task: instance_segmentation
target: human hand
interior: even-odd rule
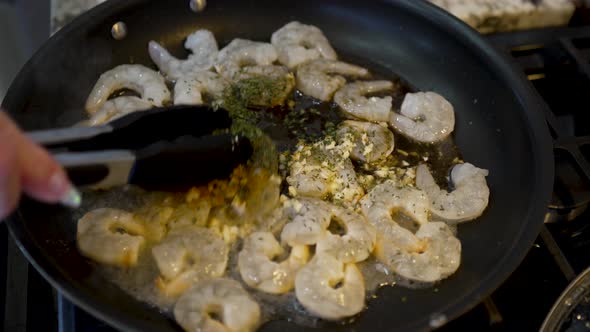
[[[77,207],[80,203],[80,194],[70,182],[64,170],[50,155],[47,151],[33,142],[21,132],[14,122],[4,112],[0,111],[0,220],[10,214],[17,206],[22,192],[37,200],[48,203],[60,203],[68,206]]]

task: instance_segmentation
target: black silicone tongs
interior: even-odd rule
[[[27,133],[31,139],[49,150],[59,163],[63,165],[75,186],[88,186],[99,189],[105,189],[122,184],[135,184],[147,189],[158,190],[181,190],[192,186],[204,184],[212,180],[227,177],[237,165],[244,163],[251,157],[252,149],[249,140],[242,136],[230,134],[228,130],[232,122],[226,110],[197,106],[174,106],[131,113],[105,125],[90,127],[75,127],[31,132]]]

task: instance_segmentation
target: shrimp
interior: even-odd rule
[[[166,296],[174,297],[180,294],[196,282],[203,279],[223,276],[227,265],[228,255],[228,249],[223,239],[210,229],[194,226],[172,229],[163,242],[152,248],[152,253],[161,275],[157,280],[157,285]]]
[[[374,227],[368,223],[363,216],[343,208],[320,200],[308,198],[309,199],[292,200],[290,215],[286,218],[290,220],[283,228],[281,235],[281,241],[293,246],[312,245],[316,244],[316,252],[329,254],[346,263],[358,262],[367,258],[373,250],[376,236]],[[343,234],[333,234],[328,228],[333,223],[343,229]]]
[[[135,96],[122,96],[106,101],[99,110],[90,117],[84,124],[91,126],[100,125],[112,121],[130,113],[140,110],[146,110],[152,108],[153,104]]]
[[[394,134],[385,126],[378,124],[360,121],[346,120],[341,123],[337,133],[340,143],[347,139],[351,139],[354,146],[349,154],[353,160],[369,163],[383,159],[390,155],[394,148]]]
[[[324,101],[330,101],[335,92],[339,89],[346,83],[346,79],[342,75],[357,77],[365,77],[370,74],[367,69],[354,65],[339,61],[326,59],[318,59],[307,62],[298,67],[296,75],[296,81],[297,87],[302,93]]]
[[[235,81],[238,81],[244,79],[260,77],[267,77],[273,79],[284,79],[287,77],[291,77],[294,81],[293,76],[286,67],[277,65],[258,65],[252,66],[243,67],[241,71],[235,76]]]
[[[375,255],[383,264],[394,272],[406,279],[423,282],[433,282],[441,280],[452,274],[458,269],[461,259],[461,242],[454,235],[448,225],[443,222],[430,222],[420,226],[415,236],[426,243],[425,249],[418,251],[407,250],[397,244],[395,239],[388,237],[388,232],[380,233],[375,250]]]
[[[243,67],[260,65],[258,66],[265,66],[270,65],[277,60],[278,55],[273,45],[266,43],[252,41],[238,38],[239,39],[235,39],[220,51],[216,59],[215,68],[218,73],[225,78],[231,80],[240,72]]]
[[[430,210],[433,215],[440,220],[450,222],[462,222],[474,219],[480,216],[488,205],[490,192],[486,182],[487,170],[478,168],[469,163],[455,165],[452,169],[450,179],[453,185],[454,190],[450,192],[439,187],[434,180],[426,165],[418,165],[416,175],[416,183],[417,187],[425,191],[429,198],[432,204]]]
[[[189,76],[198,72],[210,70],[213,66],[218,53],[218,46],[214,36],[209,30],[202,29],[194,32],[189,35],[184,43],[184,47],[193,52],[184,60],[180,60],[171,55],[165,48],[155,41],[150,41],[148,45],[148,51],[152,60],[158,67],[163,74],[171,81],[175,81],[184,76]]]
[[[349,317],[358,313],[362,310],[365,304],[365,289],[363,277],[356,265],[352,263],[346,264],[329,255],[316,254],[312,260],[299,271],[295,279],[295,293],[298,300],[310,313],[319,317],[330,320],[337,320],[345,317]],[[338,284],[342,284],[339,288],[335,288]]]
[[[303,199],[293,200],[291,211],[287,211],[287,218],[291,221],[284,226],[281,233],[281,241],[293,247],[300,245],[312,245],[317,243],[320,239],[324,237],[326,231],[330,223],[332,215],[331,208],[332,207],[329,203],[316,199],[309,198]]]
[[[269,211],[264,218],[258,218],[257,230],[268,232],[275,234],[280,234],[286,223],[292,221],[302,210],[304,203],[307,199],[297,199],[287,198],[286,196],[282,195],[280,202],[272,211]]]
[[[335,60],[337,59],[336,53],[323,33],[319,28],[311,25],[307,25],[294,21],[287,24],[272,34],[271,38],[271,42],[278,51],[278,61],[290,68],[294,68],[303,63],[312,60],[320,58]]]
[[[426,243],[414,235],[412,231],[401,226],[400,224],[415,223],[410,228],[416,228],[416,223],[418,226],[428,223],[428,215],[430,207],[430,203],[426,194],[420,190],[409,187],[398,188],[393,180],[387,180],[384,182],[374,187],[360,202],[362,211],[368,221],[376,227],[378,236],[385,236],[393,241],[399,246],[405,249],[418,252],[424,250]],[[396,213],[394,220],[393,213]]]
[[[337,223],[343,230],[345,234],[334,234],[329,231],[317,242],[316,249],[316,253],[321,253],[328,254],[345,263],[356,263],[364,260],[372,253],[376,239],[376,232],[374,227],[368,223],[364,216],[357,213],[338,206],[331,206],[331,223]]]
[[[332,195],[334,201],[338,202],[355,204],[363,195],[364,191],[358,181],[353,165],[349,158],[350,152],[352,149],[352,142],[348,145],[336,145],[336,142],[329,139],[317,142],[312,145],[300,145],[297,150],[293,155],[289,164],[290,172],[286,180],[290,186],[290,193],[294,196],[303,196],[321,198]]]
[[[121,210],[108,208],[100,208],[87,213],[78,221],[77,230],[77,242],[80,252],[84,255],[98,262],[106,264],[122,266],[132,266],[136,264],[141,250],[145,242],[144,234],[145,230],[141,221],[137,219],[130,213]]]
[[[334,96],[334,100],[349,118],[378,122],[387,122],[390,118],[392,110],[392,96],[387,96],[382,98],[376,97],[372,97],[368,98],[363,95],[373,93],[389,90],[393,89],[393,83],[389,81],[368,81],[364,82],[356,82],[347,84],[337,91]]]
[[[389,180],[377,186],[362,199],[361,204],[362,212],[377,229],[377,239],[375,247],[375,256],[391,270],[407,279],[428,282],[440,280],[455,272],[460,263],[461,251],[461,244],[447,225],[441,222],[431,222],[427,220],[430,203],[425,193],[420,190],[408,187],[398,189],[393,181]],[[417,230],[415,234],[410,230],[401,226],[405,219],[398,214],[393,217],[391,212],[395,212],[401,210],[417,224]]]
[[[219,100],[222,96],[223,92],[227,85],[227,82],[216,73],[208,71],[203,71],[183,76],[177,79],[174,88],[174,105],[201,105],[204,103],[203,99],[203,95],[206,94],[210,95],[215,100]]]
[[[86,109],[88,113],[92,115],[101,109],[111,95],[118,90],[126,88],[135,91],[141,95],[141,99],[158,107],[170,99],[170,92],[166,86],[164,78],[158,73],[142,65],[120,65],[102,74],[94,86],[86,102]]]
[[[271,294],[281,294],[290,291],[294,286],[294,281],[297,271],[305,265],[309,258],[309,251],[307,246],[295,246],[292,248],[288,258],[279,263],[273,261],[274,258],[284,254],[284,250],[271,232],[256,232],[249,235],[245,240],[243,248],[238,257],[238,266],[242,279],[249,286]]]
[[[230,279],[221,278],[202,281],[195,285],[192,289],[181,296],[174,307],[174,316],[179,325],[187,332],[245,332],[254,331],[260,320],[260,307],[249,295],[238,282]],[[217,320],[212,315],[219,317]]]
[[[455,123],[455,118],[453,106],[442,96],[433,92],[407,93],[401,105],[400,113],[392,112],[390,120],[391,125],[399,132],[404,135],[419,142],[431,143],[440,141],[447,137],[453,132]]]

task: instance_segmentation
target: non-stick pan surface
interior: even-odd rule
[[[350,0],[334,1],[210,0],[206,10],[199,14],[190,11],[186,0],[133,0],[129,1],[110,1],[83,15],[50,39],[22,70],[10,88],[3,105],[25,130],[71,125],[84,118],[83,104],[99,74],[119,64],[138,63],[154,67],[147,54],[147,42],[152,39],[162,42],[178,56],[187,55],[182,48],[183,39],[198,27],[213,31],[221,47],[236,37],[268,41],[271,33],[293,19],[320,27],[340,54],[362,59],[400,76],[420,90],[435,90],[454,104],[457,119],[455,139],[466,160],[491,171],[488,180],[491,191],[490,205],[482,217],[459,227],[458,235],[463,245],[462,263],[457,273],[432,289],[413,290],[401,287],[385,287],[368,303],[368,309],[351,324],[321,323],[320,327],[333,331],[424,330],[458,316],[480,301],[500,284],[518,265],[530,247],[541,225],[553,178],[552,150],[541,107],[526,81],[472,30],[445,13],[424,2],[403,0],[384,3]],[[79,255],[75,245],[76,224],[71,211],[24,201],[8,223],[10,230],[33,265],[56,287],[75,303],[99,318],[123,330],[150,331],[170,331],[179,329],[173,320],[129,296],[102,278],[88,261]],[[128,29],[128,37],[118,42],[110,36],[111,25],[119,21],[126,22]],[[294,331],[302,328],[285,321],[273,321],[262,328],[268,331]]]

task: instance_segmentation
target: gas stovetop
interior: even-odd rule
[[[590,113],[585,110],[590,93],[590,18],[589,14],[579,11],[572,21],[572,27],[547,29],[492,35],[486,38],[515,63],[516,67],[528,78],[548,107],[543,110],[553,138],[556,170],[553,198],[547,209],[546,222],[538,238],[523,262],[502,286],[468,313],[444,326],[441,331],[469,330],[474,331],[537,331],[557,298],[574,277],[590,265],[590,212],[587,208],[590,201]],[[115,331],[73,305],[53,290],[49,284],[26,262],[12,241],[7,239],[7,230],[3,224],[0,228],[0,243],[9,245],[0,247],[0,285],[6,284],[5,288],[0,287],[0,317],[4,319],[4,331],[94,331]]]
[[[555,170],[554,191],[546,213],[545,222],[540,234],[524,261],[502,286],[475,308],[460,318],[444,326],[441,330],[450,331],[468,329],[476,331],[535,331],[539,329],[554,303],[565,288],[577,275],[590,266],[590,212],[587,208],[590,201],[590,114],[587,110],[587,99],[590,94],[590,26],[585,25],[578,27],[545,29],[492,35],[487,38],[518,67],[533,85],[548,107],[543,110],[553,139],[555,158]],[[577,16],[574,22],[585,18]]]

